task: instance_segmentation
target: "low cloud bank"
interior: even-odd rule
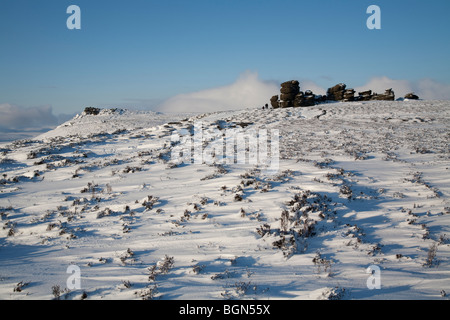
[[[17,130],[33,128],[40,127],[47,125],[51,126],[58,123],[58,118],[53,114],[51,106],[33,107],[27,108],[10,104],[0,104],[0,128],[13,130]]]
[[[238,79],[233,83],[229,85],[175,96],[167,100],[159,106],[158,111],[170,113],[175,112],[209,112],[241,109],[251,107],[259,107],[269,102],[271,96],[279,94],[280,83],[273,81],[266,81],[259,79],[257,73],[247,71],[240,75]],[[386,89],[392,88],[395,93],[396,98],[404,97],[407,93],[413,92],[418,95],[421,99],[432,100],[450,100],[450,85],[437,82],[431,79],[425,79],[413,82],[406,80],[395,80],[385,77],[375,77],[369,80],[365,85],[357,87],[353,87],[356,92],[368,90],[378,93],[384,93]],[[323,88],[312,81],[299,78],[301,91],[311,90],[316,94],[326,94],[327,88]],[[352,88],[352,84],[347,83],[348,88]]]
[[[257,73],[249,72],[243,72],[235,82],[229,85],[185,94],[181,94],[171,98],[164,102],[158,109],[158,111],[171,113],[174,112],[208,112],[243,109],[245,108],[262,106],[269,102],[270,97],[279,92],[279,84],[272,81],[264,81],[259,79]]]
[[[0,104],[0,142],[13,141],[13,140],[30,138],[42,132],[47,131],[52,128],[69,119],[72,116],[64,115],[57,116],[53,114],[52,106],[28,107],[24,107],[6,103]]]
[[[395,93],[396,98],[404,97],[408,93],[413,92],[422,99],[427,100],[450,100],[450,85],[437,82],[431,79],[424,79],[413,82],[405,80],[394,80],[387,77],[374,77],[366,85],[355,88],[356,92],[367,90],[372,90],[373,92],[382,93],[387,89],[392,88]]]

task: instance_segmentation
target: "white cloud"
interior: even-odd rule
[[[53,114],[51,106],[31,107],[27,108],[15,105],[5,103],[0,105],[0,126],[3,130],[1,131],[27,130],[34,128],[41,128],[45,126],[51,126],[58,123],[58,118]]]
[[[430,79],[423,79],[419,81],[413,82],[406,80],[395,80],[384,76],[385,77],[376,77],[371,79],[368,83],[363,86],[355,88],[356,92],[367,90],[372,90],[373,92],[382,93],[387,89],[392,88],[397,98],[404,97],[408,93],[413,92],[418,95],[421,99],[430,100],[445,100],[450,99],[450,85],[440,83]]]
[[[318,85],[314,82],[310,80],[299,80],[300,84],[300,90],[304,92],[308,90],[310,90],[316,95],[325,95],[327,90],[327,89],[324,88]]]
[[[371,90],[376,93],[384,93],[386,89],[392,88],[395,93],[396,97],[404,96],[406,94],[413,91],[412,87],[409,81],[403,80],[394,80],[384,76],[385,77],[377,77],[370,79],[368,83],[360,87],[356,87],[355,90],[357,93],[362,91]]]
[[[419,81],[414,85],[415,91],[418,96],[423,99],[450,100],[450,84],[442,84],[430,79],[424,79]]]
[[[229,85],[200,91],[186,94],[181,94],[167,100],[160,106],[158,111],[167,112],[210,112],[228,110],[236,110],[251,107],[260,107],[268,103],[273,95],[279,94],[279,84],[271,81],[263,81],[258,78],[258,74],[254,72],[246,71],[233,83]]]
[[[66,114],[54,115],[51,106],[29,107],[24,107],[6,103],[0,105],[0,143],[13,141],[20,139],[27,139],[32,138],[55,127],[60,124],[74,117],[74,115]]]

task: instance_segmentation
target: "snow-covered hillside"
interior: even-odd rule
[[[0,299],[207,299],[447,299],[450,292],[450,101],[379,101],[359,103],[330,103],[308,108],[292,108],[269,110],[253,109],[205,114],[178,115],[120,110],[104,110],[98,115],[80,115],[34,140],[18,141],[0,148]],[[274,174],[266,175],[264,165],[236,164],[172,164],[173,132],[192,132],[193,125],[200,120],[206,131],[240,127],[244,130],[279,130],[279,170]],[[71,265],[79,269],[79,288],[69,288],[74,276]]]

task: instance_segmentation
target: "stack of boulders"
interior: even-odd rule
[[[395,99],[395,95],[392,89],[387,89],[384,94],[376,94],[378,93],[373,94],[371,100],[381,100],[394,101]]]
[[[355,90],[353,89],[346,89],[344,93],[344,97],[343,97],[344,99],[342,100],[347,101],[354,101],[355,99]]]
[[[353,89],[347,89],[347,88],[346,84],[342,83],[340,83],[331,88],[330,87],[327,91],[327,100],[334,101],[354,101],[355,99],[355,90]]]
[[[344,100],[344,95],[346,91],[346,85],[342,83],[340,83],[331,88],[330,87],[327,91],[327,100],[334,101],[340,101]]]
[[[280,95],[273,96],[270,100],[271,104],[273,108],[301,107],[308,106],[314,106],[316,102],[316,97],[310,89],[304,92],[300,91],[299,81],[295,80],[291,80],[281,84]]]
[[[276,96],[274,96],[270,99],[270,103],[272,107],[272,108],[277,109],[275,108],[279,108],[279,98],[277,94]]]
[[[418,100],[419,98],[418,96],[413,93],[409,93],[405,95],[404,99],[414,100]]]
[[[315,98],[316,98],[314,94],[311,90],[306,90],[302,98],[303,99],[299,99],[298,104],[298,106],[314,106],[315,104]]]
[[[314,106],[315,104],[315,96],[311,90],[308,90],[304,92],[300,91],[296,96],[294,102],[294,107],[299,107]]]
[[[101,110],[100,108],[90,107],[86,107],[84,110],[84,114],[87,115],[97,115],[99,114]]]
[[[374,93],[370,90],[359,92],[359,96],[355,96],[355,89],[347,89],[346,84],[340,83],[328,89],[326,95],[315,95],[311,90],[307,90],[304,92],[300,91],[299,81],[295,80],[291,80],[281,84],[280,95],[273,96],[270,100],[271,106],[275,108],[302,107],[311,106],[328,101],[361,101],[382,100],[395,101],[395,95],[393,89],[387,89],[384,94],[380,94]],[[405,99],[418,99],[418,97],[412,93],[405,96]]]
[[[372,93],[372,90],[362,91],[364,92],[359,92],[359,96],[355,97],[355,89],[346,89],[346,84],[341,83],[327,90],[327,100],[334,101],[359,101],[382,100],[389,100],[393,101],[395,99],[395,95],[392,89],[387,89],[384,94]]]
[[[292,107],[294,106],[294,102],[296,99],[296,97],[300,92],[299,82],[295,80],[291,80],[293,81],[288,81],[281,84],[280,95],[280,102],[279,104],[281,108]]]
[[[359,95],[358,100],[361,101],[370,101],[372,98],[372,90],[366,90],[368,91],[359,92]]]

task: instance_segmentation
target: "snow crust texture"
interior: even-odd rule
[[[446,299],[450,289],[450,181],[449,143],[450,101],[375,101],[323,104],[308,108],[290,108],[271,110],[250,109],[204,114],[168,114],[122,110],[103,110],[98,116],[82,114],[33,140],[22,140],[0,147],[0,299],[391,299]],[[279,130],[279,170],[274,174],[266,175],[264,165],[236,164],[173,164],[170,160],[173,132],[191,132],[196,121],[201,121],[206,131],[240,127],[244,130]]]

